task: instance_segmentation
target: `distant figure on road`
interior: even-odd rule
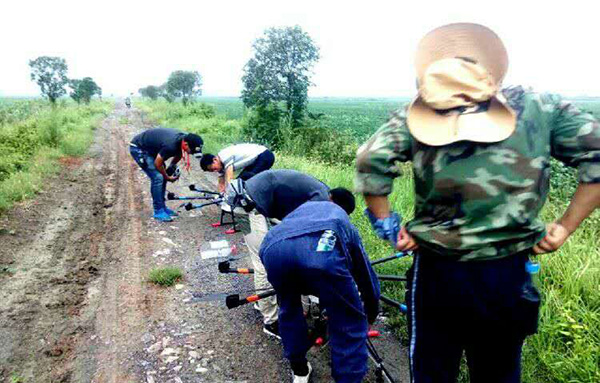
[[[228,186],[225,197],[226,203],[233,208],[240,206],[250,213],[249,218],[251,233],[245,237],[254,269],[254,281],[256,289],[271,289],[265,269],[259,257],[259,250],[262,242],[270,227],[266,218],[281,220],[307,201],[331,201],[342,207],[347,214],[351,214],[355,208],[355,198],[349,190],[342,188],[331,189],[324,183],[309,175],[292,170],[277,169],[264,171],[246,181],[237,178]],[[258,301],[258,308],[264,319],[264,333],[279,338],[278,311],[276,297],[270,297]]]
[[[128,107],[126,108],[131,108],[131,101],[129,97],[128,96],[125,100],[125,105]]]
[[[288,215],[267,234],[260,249],[260,257],[266,269],[268,279],[276,291],[280,303],[279,324],[285,357],[290,361],[294,376],[293,383],[305,383],[309,381],[312,367],[307,361],[306,354],[310,347],[307,324],[303,314],[301,295],[314,295],[319,297],[321,308],[326,310],[328,319],[329,344],[331,348],[332,375],[336,383],[360,383],[367,371],[367,348],[368,324],[374,322],[378,314],[380,290],[379,283],[363,247],[357,230],[350,222],[348,215],[340,206],[328,201],[311,201],[303,204]]]
[[[456,381],[463,351],[466,355],[471,382],[520,383],[522,345],[526,337],[537,331],[540,296],[532,281],[529,255],[557,251],[578,227],[600,204],[600,125],[594,117],[554,95],[538,94],[520,87],[500,90],[508,67],[508,55],[502,42],[494,32],[482,25],[462,23],[443,26],[430,32],[421,40],[416,53],[418,95],[408,107],[400,110],[357,151],[356,191],[364,194],[368,208],[366,212],[377,235],[401,251],[414,250],[413,266],[408,273],[407,294],[410,368],[413,382],[449,383]],[[557,222],[545,225],[538,217],[548,194],[551,156],[579,170],[579,185],[567,210]],[[412,161],[416,197],[414,219],[404,227],[400,227],[398,215],[391,212],[388,197],[402,168],[397,163]]]
[[[274,155],[267,147],[257,144],[246,143],[242,144],[233,145],[221,150],[216,156],[212,154],[204,154],[200,162],[201,167],[204,171],[215,172],[219,172],[219,182],[218,184],[219,192],[223,193],[231,180],[238,174],[239,179],[246,180],[261,172],[269,169],[273,166],[275,159]]]
[[[171,217],[177,215],[173,210],[167,208],[165,202],[166,183],[176,181],[179,176],[176,171],[178,162],[183,158],[187,157],[186,166],[189,167],[189,155],[200,156],[202,152],[203,142],[202,138],[196,134],[186,133],[173,129],[158,127],[160,128],[149,129],[135,136],[130,143],[130,153],[135,161],[151,180],[151,192],[153,203],[155,219],[166,222],[172,221]],[[166,165],[166,161],[172,158],[168,169]]]

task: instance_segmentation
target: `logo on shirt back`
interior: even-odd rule
[[[330,230],[325,230],[319,240],[316,251],[319,252],[326,252],[331,251],[335,248],[336,240],[336,236],[334,231]]]

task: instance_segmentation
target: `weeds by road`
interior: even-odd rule
[[[29,198],[43,188],[44,178],[57,172],[57,162],[60,158],[84,155],[92,141],[94,132],[101,118],[105,116],[112,107],[112,102],[94,101],[88,105],[80,105],[70,102],[64,102],[54,107],[42,100],[0,100],[0,211],[7,209],[14,203]]]

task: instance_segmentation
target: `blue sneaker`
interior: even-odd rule
[[[165,208],[166,213],[173,217],[174,216],[178,216],[178,213],[177,212],[172,210],[168,208]]]
[[[156,212],[155,212],[153,216],[153,218],[159,221],[164,222],[172,222],[173,220],[169,214],[164,210],[160,210]]]

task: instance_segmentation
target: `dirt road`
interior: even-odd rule
[[[251,277],[218,273],[215,262],[201,258],[200,251],[210,241],[225,239],[244,253],[243,237],[249,227],[242,217],[241,233],[225,236],[223,229],[209,227],[220,215],[216,207],[182,213],[172,224],[161,224],[152,220],[148,181],[128,154],[128,142],[134,134],[147,126],[138,111],[119,104],[99,129],[88,159],[65,160],[62,175],[48,181],[48,188],[34,200],[21,204],[0,218],[0,382],[91,382],[102,383],[147,382],[290,382],[290,372],[283,358],[281,344],[262,333],[260,316],[250,305],[229,311],[221,301],[194,303],[193,294],[251,290]],[[384,327],[380,326],[385,336],[375,342],[400,382],[408,381],[405,351]],[[147,282],[149,270],[166,265],[178,266],[184,271],[185,279],[175,287],[159,288]],[[315,369],[313,382],[329,382],[328,348],[311,351],[309,356]],[[185,195],[185,186],[194,183],[214,189],[214,181],[196,168],[168,189]],[[372,371],[365,381],[374,382]]]

